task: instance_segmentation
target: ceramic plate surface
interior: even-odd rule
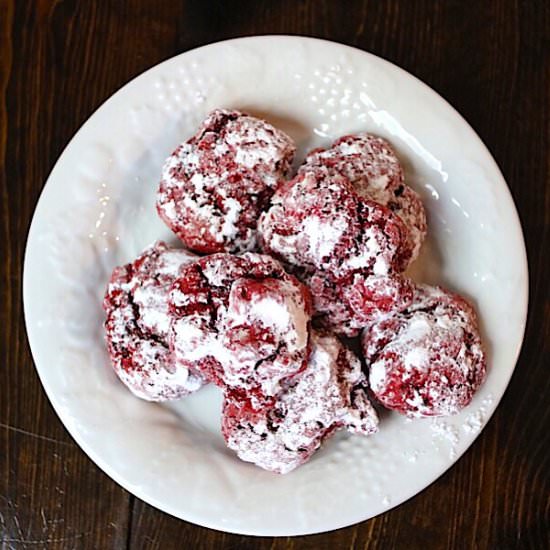
[[[510,193],[492,157],[468,124],[439,96],[415,78],[380,58],[342,45],[307,38],[278,36],[246,38],[214,44],[177,56],[147,71],[114,94],[80,129],[53,169],[37,206],[28,239],[24,275],[24,299],[26,323],[36,367],[49,398],[67,429],[88,455],[117,482],[143,500],[179,518],[220,530],[253,535],[293,535],[326,531],[356,523],[390,509],[425,488],[452,465],[471,444],[496,407],[512,374],[522,341],[527,309],[527,265],[521,229]],[[132,260],[146,245],[157,239],[176,240],[155,214],[155,195],[163,162],[179,142],[189,137],[206,114],[215,107],[237,108],[264,117],[294,137],[299,147],[298,162],[309,148],[327,144],[341,134],[368,130],[390,139],[405,166],[407,182],[421,194],[428,212],[429,237],[413,269],[416,280],[444,285],[471,298],[479,312],[490,365],[488,380],[468,408],[454,418],[410,421],[396,414],[384,415],[378,435],[369,438],[340,434],[332,440],[304,466],[283,477],[239,461],[225,446],[220,431],[221,394],[212,386],[169,406],[147,403],[133,397],[111,372],[103,338],[101,300],[113,266]]]

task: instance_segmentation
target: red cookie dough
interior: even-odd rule
[[[202,378],[194,371],[182,366],[176,366],[172,359],[168,344],[170,318],[168,310],[168,292],[181,267],[194,261],[198,258],[184,250],[170,248],[164,243],[159,241],[145,250],[134,262],[115,268],[109,283],[103,304],[107,317],[105,325],[108,348],[114,370],[123,383],[137,396],[147,400],[160,401],[179,398],[199,389],[203,383]]]
[[[236,111],[215,110],[205,119],[196,135],[178,147],[167,160],[164,166],[157,199],[157,210],[160,216],[189,249],[203,253],[226,252],[239,252],[254,249],[256,241],[256,226],[259,215],[266,207],[279,182],[289,170],[295,153],[295,147],[291,139],[286,134],[260,119]]]
[[[222,432],[229,448],[235,451],[242,460],[253,463],[267,470],[283,474],[306,462],[321,445],[328,438],[339,428],[344,428],[354,433],[368,435],[377,432],[378,417],[366,394],[366,380],[362,372],[359,360],[331,334],[312,331],[312,350],[307,368],[294,378],[290,386],[279,395],[271,407],[255,410],[246,399],[228,392],[225,397],[222,421]]]
[[[300,170],[302,172],[315,168],[324,170],[329,174],[338,174],[348,178],[360,196],[374,201],[386,206],[401,218],[407,229],[406,237],[400,261],[402,270],[417,257],[427,231],[426,217],[423,205],[418,194],[404,183],[404,177],[402,167],[393,149],[385,139],[366,133],[361,134],[344,136],[335,141],[330,148],[313,150],[307,156]]]
[[[291,181],[281,186],[273,198],[271,208],[261,216],[259,227],[262,248],[288,264],[308,273],[321,271],[335,283],[357,272],[380,276],[393,272],[398,266],[401,249],[406,231],[401,220],[385,207],[359,196],[347,178],[336,174],[329,176],[324,170],[313,169],[309,171],[304,170]]]
[[[486,370],[486,361],[479,334],[475,312],[471,306],[461,297],[437,287],[418,285],[415,291],[414,301],[405,311],[374,323],[363,332],[362,343],[365,359],[370,368],[369,380],[371,389],[379,401],[386,407],[411,417],[444,416],[455,414],[468,405],[485,378]]]
[[[174,318],[171,329],[170,342],[178,365],[199,371],[209,380],[219,385],[247,395],[257,404],[264,403],[281,391],[281,384],[305,367],[309,351],[308,331],[311,313],[311,299],[308,289],[294,277],[286,273],[279,262],[268,256],[247,253],[239,257],[228,254],[217,254],[202,258],[182,269],[170,292],[170,305]]]
[[[302,279],[311,290],[316,320],[324,327],[330,329],[339,334],[349,337],[356,337],[364,327],[383,317],[405,309],[411,304],[413,298],[414,286],[411,280],[399,274],[380,276],[365,276],[360,273],[355,273],[346,280],[335,283],[319,272],[312,274],[307,274]]]

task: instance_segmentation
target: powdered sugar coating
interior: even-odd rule
[[[385,204],[390,210],[399,216],[407,229],[405,243],[402,249],[400,261],[401,269],[404,270],[418,257],[422,243],[423,243],[427,234],[427,223],[425,209],[420,197],[417,192],[407,185],[399,187],[389,195],[388,200]]]
[[[300,170],[307,170],[313,167],[319,167],[330,168],[332,172],[341,174],[349,179],[361,195],[367,196],[376,202],[385,203],[388,192],[399,187],[404,184],[404,175],[402,167],[394,151],[389,142],[378,136],[366,133],[361,133],[354,135],[348,135],[340,137],[328,148],[320,148],[309,151]]]
[[[157,209],[160,216],[189,249],[204,253],[223,252],[240,252],[253,249],[256,243],[256,224],[261,211],[266,207],[279,182],[289,170],[295,153],[295,147],[292,141],[286,134],[260,119],[235,111],[215,110],[203,122],[197,134],[177,148],[164,164],[157,200]]]
[[[105,326],[107,343],[113,367],[121,381],[137,396],[147,400],[160,401],[179,398],[199,389],[204,382],[196,372],[173,363],[167,340],[170,321],[167,298],[169,289],[176,278],[180,267],[195,261],[197,257],[184,250],[170,248],[160,241],[145,249],[134,262],[115,268],[108,286],[103,305],[107,315]]]
[[[486,361],[477,326],[476,316],[472,307],[461,297],[437,287],[417,285],[413,302],[405,311],[374,323],[363,332],[362,345],[365,359],[369,367],[369,380],[372,391],[383,405],[410,417],[443,416],[455,414],[468,405],[485,378],[486,370]]]
[[[297,279],[285,272],[280,263],[268,256],[247,253],[239,257],[228,254],[216,254],[203,258],[181,270],[180,275],[170,291],[170,306],[174,317],[170,334],[170,342],[178,365],[199,370],[209,381],[248,395],[259,405],[280,392],[282,383],[305,367],[309,349],[308,331],[311,313],[311,300],[309,292]]]
[[[303,170],[296,178],[281,187],[273,197],[271,207],[260,219],[259,228],[262,248],[265,252],[270,253],[302,271],[311,273],[322,271],[335,282],[358,272],[380,276],[390,273],[397,267],[405,230],[399,218],[386,208],[372,201],[359,197],[348,179],[337,174],[328,177],[325,171],[313,169],[308,171]]]
[[[348,178],[360,196],[386,206],[401,218],[407,229],[406,237],[400,261],[402,270],[417,257],[427,231],[426,217],[423,205],[419,196],[415,191],[405,184],[403,170],[397,156],[389,143],[383,138],[367,133],[344,136],[336,140],[328,149],[315,149],[308,154],[299,172],[309,171],[313,168],[326,171],[328,175],[338,174]]]
[[[312,349],[307,368],[293,379],[290,386],[279,395],[272,406],[259,410],[254,410],[246,399],[228,392],[225,397],[222,422],[222,432],[229,448],[234,449],[242,460],[253,463],[267,470],[282,474],[287,473],[308,460],[327,438],[338,428],[345,428],[354,433],[368,436],[378,430],[378,417],[366,394],[366,380],[362,372],[360,363],[353,353],[345,348],[336,337],[327,333],[311,331]]]
[[[399,274],[380,276],[355,273],[346,280],[336,283],[321,272],[303,275],[303,280],[312,292],[314,310],[317,322],[324,327],[332,330],[338,334],[350,337],[356,337],[364,327],[379,319],[405,309],[411,304],[413,297],[414,285],[411,280]]]

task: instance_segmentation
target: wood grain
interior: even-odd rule
[[[249,549],[417,548],[550,548],[550,375],[550,284],[550,3],[543,0],[520,1],[296,0],[264,1],[152,1],[0,0],[0,193],[2,216],[0,228],[1,275],[0,342],[3,364],[0,386],[0,541],[3,548],[160,548]],[[520,213],[528,250],[530,270],[530,309],[526,338],[518,365],[504,399],[487,428],[458,464],[421,494],[391,512],[356,526],[323,535],[286,539],[252,538],[220,533],[174,519],[135,499],[100,472],[70,438],[49,405],[34,370],[26,339],[21,306],[21,272],[26,234],[37,199],[50,169],[68,141],[89,115],[121,85],[156,63],[194,47],[231,37],[271,33],[304,34],[339,41],[378,54],[418,76],[456,107],[487,144],[503,172]]]

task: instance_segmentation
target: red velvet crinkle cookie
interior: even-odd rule
[[[164,243],[159,241],[145,250],[134,262],[115,268],[109,283],[103,304],[107,317],[105,325],[108,348],[114,370],[123,383],[137,396],[147,400],[160,401],[179,398],[200,388],[204,381],[196,372],[183,366],[176,366],[171,357],[168,344],[168,336],[170,319],[168,309],[168,292],[181,267],[194,261],[198,258],[184,250],[170,248]]]
[[[256,411],[247,399],[229,392],[225,396],[222,420],[222,432],[229,448],[233,449],[242,460],[253,463],[267,470],[283,474],[306,462],[328,437],[338,428],[344,428],[354,433],[368,435],[376,432],[378,428],[378,417],[367,396],[366,383],[359,360],[339,342],[336,337],[327,333],[312,331],[312,349],[307,368],[293,379],[288,388],[281,392],[272,406]]]
[[[311,291],[317,322],[339,334],[349,337],[356,337],[364,327],[383,317],[405,309],[412,303],[414,288],[414,283],[409,279],[399,274],[380,276],[365,276],[361,273],[355,273],[346,280],[341,280],[337,283],[324,276],[322,272],[307,274],[302,278]]]
[[[309,350],[309,338],[308,334],[311,312],[311,299],[308,289],[294,277],[286,273],[279,262],[268,256],[247,253],[239,257],[228,254],[217,254],[202,258],[182,269],[170,292],[170,305],[174,318],[171,329],[170,340],[177,364],[185,368],[195,369],[216,384],[250,396],[251,400],[258,405],[266,402],[280,391],[282,383],[305,367]]]
[[[386,407],[411,417],[442,416],[455,414],[468,405],[485,378],[486,370],[486,361],[478,330],[476,316],[472,307],[461,297],[437,287],[419,285],[416,289],[412,305],[402,312],[374,323],[363,332],[362,343],[365,359],[370,368],[369,380],[371,389],[379,401]]]
[[[321,271],[332,280],[336,282],[358,272],[370,275],[384,276],[397,269],[406,231],[401,220],[385,207],[359,196],[347,178],[336,174],[328,177],[325,171],[314,169],[308,171],[303,170],[297,177],[281,186],[273,198],[271,208],[261,216],[259,226],[261,246],[266,253],[270,253],[289,265],[309,273]]]
[[[157,199],[157,209],[160,216],[189,249],[204,253],[225,252],[239,252],[254,249],[256,241],[256,224],[261,211],[266,207],[279,182],[289,170],[295,153],[295,147],[291,139],[286,134],[260,119],[236,111],[215,110],[205,119],[196,135],[178,147],[167,160],[164,166]]]
[[[386,206],[401,218],[407,229],[406,237],[400,261],[401,269],[405,269],[418,255],[422,243],[426,235],[427,228],[425,211],[419,195],[404,182],[403,169],[391,145],[383,138],[366,133],[344,136],[335,141],[330,148],[313,150],[307,156],[299,172],[309,171],[313,168],[324,170],[329,174],[338,174],[348,178],[360,196],[374,201]]]

